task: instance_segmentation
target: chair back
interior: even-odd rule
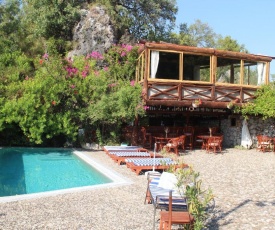
[[[176,147],[180,144],[179,143],[180,138],[171,138],[168,142],[167,144],[170,144],[170,147]]]
[[[179,138],[178,143],[179,146],[183,146],[184,148],[185,140],[186,136],[185,135],[181,135]]]
[[[267,136],[263,135],[257,135],[257,139],[259,143],[260,144],[264,143],[268,143],[270,140],[271,139]]]

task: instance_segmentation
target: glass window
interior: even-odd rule
[[[240,71],[241,61],[236,59],[222,58],[218,57],[217,60],[216,78],[216,82],[221,83],[227,83],[236,84],[240,84],[241,80],[240,82],[241,73]]]
[[[251,61],[244,61],[244,84],[247,85],[254,85],[254,86],[263,84],[265,83],[266,71],[266,63]]]
[[[151,70],[150,78],[163,79],[169,79],[178,80],[180,79],[179,66],[180,54],[178,53],[167,52],[157,51],[151,51]]]
[[[210,56],[193,55],[189,54],[184,54],[183,57],[183,80],[198,81],[205,81],[209,82],[210,80]]]

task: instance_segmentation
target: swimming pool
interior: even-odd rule
[[[52,191],[94,186],[109,184],[116,182],[126,182],[106,169],[101,167],[101,170],[98,163],[92,161],[84,153],[70,149],[38,148],[0,148],[0,197],[19,195],[25,194],[42,193]]]

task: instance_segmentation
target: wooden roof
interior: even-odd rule
[[[158,43],[150,42],[146,42],[143,44],[141,44],[140,51],[141,52],[146,49],[150,49],[178,51],[189,53],[194,53],[200,55],[214,55],[219,57],[234,58],[236,59],[251,60],[259,61],[270,62],[272,61],[272,57],[263,55],[250,54],[242,52],[237,52],[222,50],[211,48],[205,48],[188,46],[180,45],[169,43],[162,43],[164,42]]]

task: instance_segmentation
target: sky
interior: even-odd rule
[[[217,34],[224,36],[222,37],[228,36],[237,41],[239,45],[244,45],[247,50],[252,54],[260,54],[275,57],[275,0],[177,0],[178,10],[176,21],[177,27],[182,23],[187,23],[188,26],[195,23],[195,21],[199,19],[203,23],[207,23],[210,28]],[[270,73],[275,75],[275,58],[271,63],[271,68]]]

